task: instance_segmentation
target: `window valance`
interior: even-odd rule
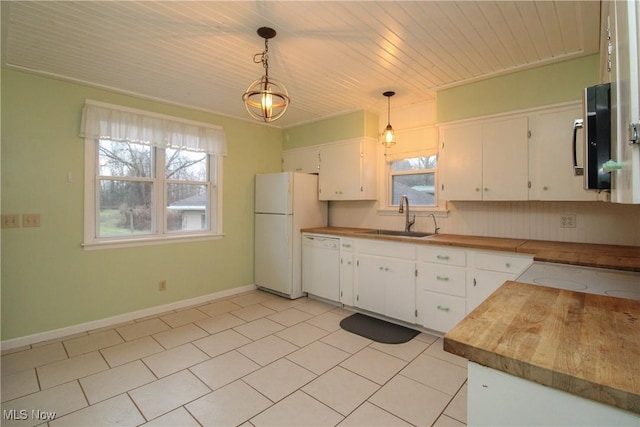
[[[145,144],[163,148],[169,148],[203,152],[214,155],[223,156],[227,154],[225,133],[222,127],[139,110],[91,101],[87,101],[83,109],[80,136],[87,138],[110,140]]]

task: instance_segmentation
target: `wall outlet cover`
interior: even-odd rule
[[[4,228],[18,228],[20,227],[20,223],[19,216],[18,214],[2,214],[1,217],[1,227]]]

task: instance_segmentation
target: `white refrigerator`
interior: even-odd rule
[[[304,296],[301,281],[301,236],[300,229],[305,228],[326,226],[328,221],[328,209],[327,202],[318,201],[318,176],[304,173],[284,172],[282,173],[260,174],[256,175],[255,190],[255,237],[254,264],[255,284],[259,287],[292,299]]]

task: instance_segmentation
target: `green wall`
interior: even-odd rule
[[[379,120],[377,114],[362,110],[331,117],[302,125],[287,128],[283,132],[283,150],[310,146],[365,136],[376,138],[380,132],[378,128],[379,124]]]
[[[585,87],[597,84],[599,80],[599,55],[595,54],[505,75],[439,91],[437,95],[437,118],[439,123],[443,123],[473,117],[482,116],[564,102],[579,100]]]
[[[10,70],[1,70],[2,158],[2,214],[40,213],[41,228],[2,229],[1,253],[2,315],[1,336],[2,340],[43,332],[220,291],[253,283],[253,185],[255,173],[280,171],[282,131],[268,126],[146,100],[111,92]],[[224,126],[229,151],[223,165],[223,224],[225,236],[219,240],[88,251],[83,250],[84,141],[78,136],[82,107],[86,98]],[[167,279],[167,291],[158,292],[158,281]],[[72,182],[67,181],[68,172],[72,174]]]

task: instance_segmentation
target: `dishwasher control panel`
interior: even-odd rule
[[[329,249],[339,249],[340,239],[338,238],[329,237],[318,235],[311,235],[305,234],[304,236],[303,243],[304,245],[317,247]]]

